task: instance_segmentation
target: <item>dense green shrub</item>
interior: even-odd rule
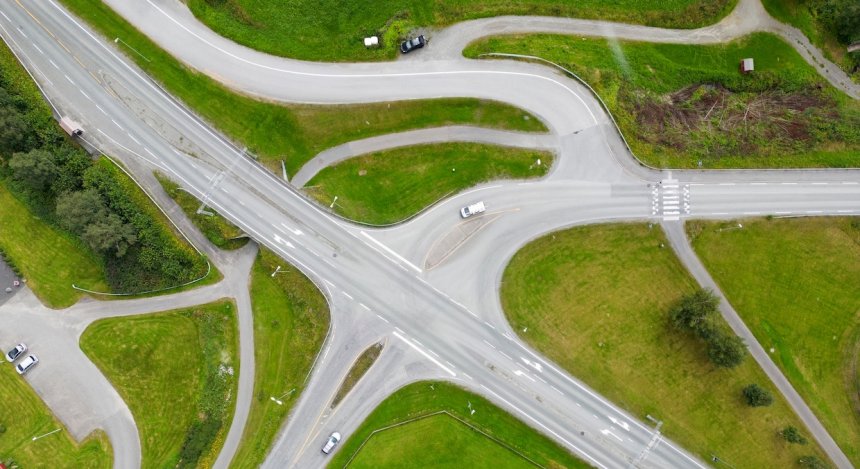
[[[752,407],[763,407],[772,405],[774,399],[771,393],[757,384],[751,384],[743,388],[742,393],[748,405]]]

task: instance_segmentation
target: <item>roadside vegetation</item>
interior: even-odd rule
[[[553,35],[502,36],[485,39],[469,46],[464,54],[470,58],[493,52],[533,55],[558,63],[583,78],[605,101],[637,157],[647,164],[659,167],[704,168],[807,167],[857,167],[860,162],[860,101],[853,100],[829,85],[798,53],[776,36],[765,33],[757,33],[730,43],[718,45],[681,45],[646,43]],[[744,58],[754,58],[756,71],[745,75],[739,73],[739,61]]]
[[[123,41],[149,59],[145,60],[135,53],[126,54],[141,68],[164,85],[166,89],[192,108],[214,126],[234,140],[246,146],[265,165],[280,175],[282,159],[291,176],[308,160],[323,150],[350,141],[393,132],[446,125],[463,124],[523,131],[547,131],[546,127],[536,118],[520,109],[496,102],[473,99],[444,99],[351,105],[324,106],[270,103],[257,100],[234,93],[206,76],[191,70],[153,43],[99,0],[62,0],[63,4],[107,38],[122,37]]]
[[[261,249],[253,268],[251,280],[251,295],[254,318],[255,372],[254,397],[251,404],[245,430],[231,467],[253,469],[262,464],[274,439],[305,386],[305,381],[321,348],[329,326],[329,310],[324,296],[308,278],[267,249]]]
[[[128,317],[110,318],[96,321],[84,331],[80,339],[81,348],[113,384],[132,412],[140,435],[142,451],[142,468],[181,468],[210,467],[216,458],[230,425],[235,404],[236,378],[239,372],[237,359],[238,339],[234,304],[228,300],[186,309]]]
[[[482,397],[449,383],[424,381],[405,386],[384,400],[365,420],[354,433],[344,440],[327,467],[375,468],[380,467],[493,468],[545,467],[586,468],[591,467],[571,454],[565,449]]]
[[[338,196],[333,208],[335,212],[349,219],[372,224],[388,224],[400,221],[413,215],[442,198],[485,181],[503,179],[521,179],[541,177],[547,173],[553,161],[553,155],[547,152],[471,143],[444,143],[391,149],[349,159],[319,172],[306,186],[307,193],[327,207]]]
[[[718,231],[729,222],[689,222],[687,230],[696,251],[726,296],[762,345],[825,426],[832,437],[855,465],[860,464],[860,360],[860,218],[837,218],[750,219],[742,221],[743,229]]]
[[[412,31],[432,27],[439,27],[470,19],[506,15],[538,15],[596,19],[674,28],[693,28],[717,22],[735,6],[737,0],[687,0],[647,1],[621,0],[610,2],[598,0],[569,1],[559,0],[523,0],[514,2],[503,0],[438,0],[429,2],[416,0],[392,0],[381,2],[364,0],[328,1],[298,0],[285,3],[273,0],[189,0],[187,4],[195,16],[216,32],[241,44],[272,54],[312,61],[365,61],[394,59],[399,53],[398,46]],[[380,48],[368,49],[363,46],[363,38],[375,35],[380,38]],[[294,21],[302,17],[306,21]]]
[[[524,340],[603,395],[642,420],[649,414],[663,421],[662,433],[707,461],[714,455],[735,466],[792,468],[802,456],[823,456],[813,441],[805,445],[790,444],[777,433],[789,425],[807,432],[780,395],[773,395],[772,405],[750,406],[743,390],[754,383],[766,391],[772,389],[768,378],[753,360],[746,360],[731,369],[712,364],[696,336],[677,333],[668,314],[684,295],[694,294],[698,287],[673,254],[660,227],[646,224],[619,224],[579,227],[550,234],[527,245],[514,256],[502,276],[501,303],[512,326]],[[712,317],[714,326],[728,328],[720,317]]]
[[[243,247],[250,240],[241,230],[211,208],[207,206],[202,208],[206,213],[200,213],[201,203],[196,197],[192,195],[177,184],[161,174],[156,174],[156,177],[166,192],[179,206],[196,227],[204,234],[209,241],[220,249],[233,250]]]
[[[860,50],[850,53],[847,47],[860,41],[860,7],[855,0],[762,0],[762,3],[769,14],[778,20],[798,28],[816,46],[821,49],[826,57],[841,67],[855,81],[860,80]]]
[[[109,440],[103,432],[97,430],[78,445],[62,424],[55,418],[50,410],[28,384],[14,371],[12,366],[4,363],[0,370],[0,393],[4,397],[0,402],[0,462],[5,463],[7,467],[33,468],[42,467],[64,469],[87,468],[100,469],[108,469],[112,467],[112,452]],[[58,429],[59,431],[33,441],[32,438],[44,435]]]
[[[342,382],[332,402],[331,407],[335,408],[352,389],[370,368],[377,359],[383,348],[383,343],[377,343],[366,349],[353,365]]]
[[[26,277],[34,275],[33,290],[51,306],[68,306],[80,296],[71,289],[71,284],[94,290],[105,288],[113,292],[134,293],[174,286],[198,277],[206,272],[205,260],[174,235],[168,222],[139,188],[115,166],[106,159],[94,160],[76,144],[69,140],[54,120],[50,110],[35,85],[4,45],[0,49],[0,163],[0,193],[12,206],[0,209],[6,214],[19,216],[22,224],[4,223],[0,231],[0,245],[10,261]],[[52,262],[57,271],[47,272],[44,265],[35,266],[36,260],[57,251],[59,247],[69,247]],[[32,232],[21,232],[28,225],[33,228]],[[32,244],[34,235],[40,244]],[[58,246],[45,246],[54,241]]]

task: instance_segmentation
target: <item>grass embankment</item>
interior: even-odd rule
[[[848,43],[840,43],[834,28],[826,22],[823,18],[819,18],[818,6],[826,8],[829,4],[850,3],[851,0],[810,1],[806,0],[762,0],[763,5],[769,14],[778,20],[800,29],[807,38],[823,52],[825,56],[845,70],[855,81],[860,79],[860,52],[848,53],[847,48]],[[860,31],[855,31],[855,40],[860,40]],[[858,14],[855,9],[855,16]]]
[[[240,229],[231,223],[213,209],[207,206],[203,209],[213,215],[197,213],[201,203],[197,198],[166,177],[156,173],[156,177],[169,196],[173,199],[186,215],[211,243],[222,249],[233,250],[243,247],[250,240]]]
[[[238,344],[235,308],[232,302],[224,301],[187,309],[129,317],[121,317],[99,320],[85,330],[80,340],[81,348],[109,379],[128,405],[134,417],[140,435],[143,468],[180,467],[204,467],[213,463],[229,427],[235,402],[236,386],[235,376],[239,373],[237,357]]]
[[[842,449],[855,465],[860,465],[860,377],[860,243],[860,218],[804,218],[800,219],[744,220],[743,229],[717,232],[720,222],[692,222],[687,225],[695,249],[725,294],[765,349],[773,349],[771,356],[819,418]]]
[[[690,0],[646,1],[624,0],[609,2],[598,0],[569,1],[559,0],[438,0],[430,2],[418,0],[390,0],[383,2],[369,2],[365,0],[351,0],[321,3],[313,0],[299,0],[286,3],[273,0],[191,0],[187,3],[195,16],[221,35],[252,48],[277,55],[306,60],[329,61],[357,61],[388,60],[397,56],[399,43],[415,27],[442,26],[469,19],[505,15],[541,15],[591,18],[666,27],[692,28],[716,22],[733,8],[737,0]],[[375,49],[365,49],[362,38],[379,35],[381,46]],[[293,21],[302,17],[306,21]]]
[[[237,468],[256,468],[263,462],[277,433],[283,425],[286,417],[304,388],[305,380],[321,347],[328,329],[329,322],[328,307],[324,297],[308,278],[270,251],[262,248],[252,270],[251,290],[254,319],[255,360],[256,367],[255,374],[254,394],[244,434],[231,466]],[[271,276],[278,265],[282,266],[277,275]],[[280,399],[283,404],[277,403],[270,398]]]
[[[341,401],[352,389],[370,368],[378,357],[381,352],[383,347],[383,343],[378,343],[366,349],[353,365],[347,374],[336,394],[331,405],[332,408],[336,407]]]
[[[103,291],[108,289],[104,270],[100,259],[71,234],[53,227],[30,212],[26,206],[15,198],[4,185],[0,183],[0,250],[18,272],[26,281],[29,288],[48,306],[54,308],[64,308],[72,305],[83,295],[72,287],[73,282],[85,285],[92,289]]]
[[[437,382],[418,382],[402,388],[383,401],[348,439],[344,440],[328,467],[343,468],[349,459],[356,455],[349,467],[389,467],[482,468],[535,467],[523,458],[528,458],[542,467],[586,468],[591,467],[557,444],[483,398],[449,383]],[[373,431],[418,418],[428,417],[371,435]],[[445,410],[451,414],[428,415]],[[476,412],[470,415],[469,403]],[[367,444],[358,451],[365,440]]]
[[[140,292],[175,286],[193,279],[206,272],[205,260],[179,239],[168,222],[139,188],[106,159],[95,161],[61,130],[37,87],[6,46],[1,45],[0,53],[0,184],[3,188],[1,196],[10,206],[0,209],[1,214],[9,217],[0,230],[0,246],[9,257],[9,261],[31,284],[36,294],[52,307],[68,306],[80,297],[80,293],[71,289],[71,283],[91,290],[127,293]],[[79,199],[77,204],[61,210],[61,203]],[[89,195],[85,200],[76,196]]]
[[[663,433],[706,461],[714,454],[733,465],[751,467],[793,467],[800,455],[820,453],[813,442],[807,446],[789,445],[776,432],[790,424],[809,435],[779,394],[771,407],[751,408],[741,399],[742,388],[754,382],[772,390],[771,382],[753,360],[748,358],[735,369],[719,368],[709,362],[697,340],[670,327],[668,308],[682,296],[698,288],[671,251],[661,229],[643,224],[624,224],[581,227],[553,233],[528,244],[514,256],[504,274],[501,293],[503,307],[512,326],[523,339],[603,395],[641,419],[649,414],[663,420]]]
[[[112,451],[107,436],[101,431],[95,432],[78,445],[28,384],[13,371],[13,367],[4,363],[0,370],[0,393],[4,397],[0,402],[0,425],[5,429],[0,436],[0,458],[4,462],[14,461],[18,466],[25,468],[51,468],[71,469],[82,468],[112,468]],[[56,430],[60,431],[33,441],[31,439]]]
[[[350,159],[323,170],[308,183],[308,193],[322,204],[330,205],[334,197],[338,197],[334,207],[336,212],[347,218],[367,223],[378,224],[394,223],[413,215],[441,198],[487,180],[533,178],[545,175],[552,164],[553,155],[546,152],[468,143],[446,143],[392,149]],[[542,165],[535,164],[540,158]]]
[[[514,53],[538,56],[557,63],[576,73],[593,87],[610,108],[636,156],[646,163],[658,167],[697,167],[699,160],[705,168],[798,167],[860,167],[860,103],[835,90],[793,48],[774,35],[757,33],[727,44],[702,46],[642,43],[553,35],[504,36],[486,39],[470,46],[465,53],[469,57],[492,52]],[[739,59],[754,57],[756,70],[746,76],[738,72]]]
[[[546,131],[546,127],[537,119],[520,109],[496,102],[468,99],[448,99],[334,106],[286,105],[263,102],[233,93],[205,75],[192,71],[153,43],[99,0],[61,0],[67,7],[108,38],[122,37],[123,41],[151,60],[147,62],[136,54],[128,53],[129,58],[222,132],[245,145],[266,165],[280,174],[280,161],[284,159],[289,174],[293,174],[309,159],[321,151],[339,144],[376,135],[412,129],[455,124],[464,124],[524,131]]]

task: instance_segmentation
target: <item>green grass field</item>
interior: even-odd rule
[[[329,319],[327,301],[309,279],[270,251],[262,248],[252,270],[251,290],[254,319],[255,363],[255,375],[254,394],[244,435],[230,467],[237,468],[257,468],[263,461],[275,437],[304,387],[304,382],[321,347],[328,328]],[[274,277],[270,277],[279,264],[282,268]],[[271,401],[272,397],[281,400],[283,406]]]
[[[235,378],[238,374],[237,348],[238,344],[234,304],[223,301],[187,309],[129,317],[111,318],[97,321],[84,331],[80,341],[82,349],[110,380],[131,410],[140,433],[142,452],[142,468],[174,467],[179,462],[185,440],[204,419],[222,419],[220,430],[203,438],[209,446],[202,452],[201,463],[213,462],[229,426],[235,401]]]
[[[662,433],[706,461],[713,454],[737,467],[793,467],[799,456],[819,452],[814,442],[806,446],[789,445],[775,434],[789,424],[807,432],[755,362],[749,358],[735,370],[720,369],[710,363],[699,342],[669,327],[668,306],[697,287],[669,247],[661,228],[639,223],[579,227],[547,235],[525,246],[513,258],[503,275],[501,295],[503,307],[511,324],[520,337],[613,402],[643,420],[649,414],[663,421]],[[772,407],[749,408],[741,398],[742,387],[755,382],[776,394]]]
[[[851,70],[860,62],[860,58],[854,59],[850,58],[845,45],[840,44],[832,31],[817,19],[811,7],[817,3],[824,2],[810,2],[802,0],[761,0],[768,13],[776,19],[800,29],[809,40],[822,51],[827,58],[843,68],[855,81],[860,79],[860,70]]]
[[[546,127],[536,118],[521,110],[501,103],[472,99],[446,99],[335,106],[281,105],[254,100],[232,92],[205,76],[190,70],[149,40],[98,0],[61,0],[65,5],[108,38],[122,37],[125,42],[151,60],[146,62],[134,53],[127,54],[144,70],[218,129],[256,154],[263,163],[280,174],[280,161],[284,159],[289,175],[294,174],[306,161],[325,149],[353,140],[399,131],[455,124],[465,124],[524,131],[546,131]]]
[[[687,225],[695,249],[729,300],[765,349],[774,349],[771,356],[853,463],[860,466],[860,377],[857,372],[860,361],[860,225],[859,218],[804,218],[800,219],[752,219],[743,221],[743,229],[718,232],[719,222],[692,222]]]
[[[724,45],[677,45],[629,42],[555,35],[504,36],[485,39],[470,46],[465,53],[469,58],[492,52],[513,53],[538,56],[557,63],[574,72],[591,85],[611,110],[635,154],[644,162],[658,167],[696,167],[701,160],[704,168],[773,167],[860,167],[860,104],[834,89],[786,43],[771,34],[757,33]],[[748,75],[738,73],[739,59],[754,57],[756,71]]]
[[[416,467],[453,468],[472,467],[494,468],[535,467],[524,463],[523,455],[542,467],[559,468],[584,468],[591,467],[551,440],[533,430],[513,416],[495,406],[485,399],[449,383],[435,382],[418,382],[400,389],[380,404],[351,436],[345,439],[329,464],[328,468],[341,468],[355,455],[350,467],[382,467],[399,468]],[[372,431],[435,413],[444,410],[457,418],[444,414],[428,417],[371,435]],[[483,435],[461,422],[465,422],[492,438]],[[476,412],[470,415],[469,402]],[[367,440],[367,444],[359,452],[359,447]]]
[[[4,184],[0,181],[0,247],[14,262],[21,272],[29,287],[47,306],[54,308],[63,308],[73,305],[83,294],[72,288],[72,284],[84,285],[91,289],[108,290],[104,269],[99,258],[76,238],[49,225],[34,215],[6,189]]]
[[[737,0],[687,0],[647,1],[619,0],[609,2],[598,0],[567,1],[561,0],[523,0],[514,2],[503,0],[437,0],[428,2],[415,0],[390,0],[383,2],[364,0],[319,1],[297,0],[286,3],[272,0],[189,0],[188,4],[194,14],[216,32],[237,42],[265,52],[305,60],[328,61],[355,61],[390,60],[398,54],[399,41],[415,27],[442,26],[469,19],[503,15],[541,15],[591,18],[668,27],[692,28],[716,22],[733,8]],[[376,49],[366,49],[363,44],[363,37],[379,35],[381,46]]]
[[[179,185],[160,174],[155,175],[167,193],[179,206],[186,215],[211,243],[222,249],[229,250],[239,249],[248,243],[249,238],[241,237],[243,232],[207,205],[206,210],[214,214],[210,216],[198,213],[197,211],[201,204],[199,200],[186,191],[181,189]]]
[[[441,198],[488,180],[536,178],[545,175],[552,163],[553,155],[546,152],[468,143],[444,143],[392,149],[350,159],[323,170],[308,183],[308,193],[322,204],[329,206],[334,197],[339,197],[333,209],[344,217],[371,224],[387,224],[397,222],[413,215]],[[534,164],[538,158],[542,161],[540,166]]]
[[[11,365],[4,363],[0,372],[0,393],[4,397],[0,402],[0,424],[6,429],[0,436],[0,459],[4,462],[13,461],[23,468],[77,469],[78,468],[107,469],[112,467],[112,449],[104,432],[95,432],[78,445],[41,399],[33,390],[13,369]],[[32,441],[33,437],[40,436],[60,428],[59,432]]]

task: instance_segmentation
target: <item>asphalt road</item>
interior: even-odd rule
[[[860,176],[856,171],[666,172],[652,171],[633,162],[601,108],[581,86],[547,69],[533,64],[452,60],[382,64],[311,64],[270,57],[233,45],[202,28],[178,2],[111,1],[127,18],[183,60],[249,93],[302,102],[348,102],[452,96],[491,98],[520,106],[545,120],[558,144],[559,160],[548,177],[538,182],[502,182],[483,185],[438,204],[407,224],[385,230],[367,230],[334,217],[243,156],[124,61],[109,42],[100,41],[51,1],[0,5],[0,32],[36,77],[55,106],[83,123],[88,143],[122,159],[135,174],[158,169],[188,188],[255,238],[307,273],[330,300],[333,327],[307,387],[265,464],[269,467],[318,467],[326,462],[317,448],[334,429],[348,437],[364,416],[396,386],[418,379],[446,378],[482,394],[598,467],[702,467],[705,463],[674,444],[636,417],[621,410],[523,344],[504,321],[497,288],[506,262],[524,243],[547,232],[572,225],[613,220],[649,220],[671,222],[692,217],[724,218],[786,212],[804,215],[855,214],[860,210]],[[479,199],[487,203],[492,220],[466,239],[443,261],[428,271],[422,266],[441,238],[459,226],[458,207]],[[366,346],[380,339],[387,343],[379,362],[337,408],[329,412],[329,403],[348,367]],[[127,415],[114,423],[106,416],[98,417],[113,442],[117,467],[136,467],[140,461],[134,426]],[[801,413],[816,438],[839,467],[851,467],[829,436]],[[243,416],[238,413],[217,467],[225,467],[241,431]],[[80,416],[63,414],[63,403],[44,398],[71,429]],[[117,402],[109,385],[93,387],[91,398]],[[240,391],[237,407],[249,405],[251,395]],[[243,380],[254,378],[242,355]],[[244,320],[240,334],[246,350],[248,323]],[[80,362],[68,369],[68,374],[93,365]],[[172,11],[167,20],[155,5]],[[33,382],[50,377],[32,374]],[[182,134],[183,143],[170,138]]]

